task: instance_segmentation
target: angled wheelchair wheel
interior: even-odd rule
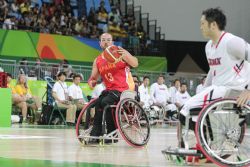
[[[246,117],[247,113],[250,113],[250,108],[247,104],[243,108],[237,107],[236,101],[233,99],[221,99],[213,102],[203,109],[199,115],[198,120],[196,124],[196,135],[198,143],[203,154],[209,159],[213,162],[220,166],[231,166],[235,166],[239,167],[244,166],[250,166],[250,135],[245,133],[245,132],[249,133],[250,128],[246,124]]]
[[[86,144],[86,140],[85,142],[84,136],[89,136],[93,125],[93,119],[91,115],[92,115],[91,111],[92,112],[95,106],[95,103],[97,99],[93,99],[82,109],[77,120],[76,129],[76,134],[78,139],[82,144]]]
[[[120,101],[117,106],[116,111],[116,123],[118,128],[121,135],[128,144],[134,147],[142,147],[147,144],[148,141],[150,136],[150,126],[148,118],[142,107],[140,106],[138,102],[132,99],[127,98]]]

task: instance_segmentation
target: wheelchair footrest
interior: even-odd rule
[[[162,151],[163,154],[171,155],[182,156],[192,156],[199,157],[203,157],[203,154],[196,150],[189,149],[179,148],[174,148],[168,147],[167,149],[163,150]]]

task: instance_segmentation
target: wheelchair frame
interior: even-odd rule
[[[113,144],[114,143],[119,140],[123,139],[130,145],[138,148],[143,147],[148,143],[150,136],[150,127],[148,118],[145,112],[138,102],[130,95],[127,97],[123,94],[130,94],[132,92],[128,91],[125,91],[121,96],[119,103],[116,105],[107,106],[104,108],[102,120],[102,136],[90,136],[90,133],[92,129],[89,124],[91,120],[90,115],[90,111],[95,105],[95,103],[97,99],[92,99],[82,110],[78,118],[76,126],[76,134],[78,139],[82,145],[88,145],[89,143],[88,144],[89,139],[99,139],[99,145],[104,145],[106,140],[110,140]],[[140,128],[143,126],[141,124],[147,128],[147,132],[145,138],[141,143],[137,143],[130,138],[123,129],[132,125],[137,122],[138,124],[138,128]],[[115,113],[115,122],[117,129],[108,134],[107,133],[105,117],[106,115],[106,108],[109,108],[107,107],[116,108]],[[131,118],[131,115],[127,114],[124,113],[128,112],[128,113],[132,111],[125,111],[124,107],[125,103],[126,104],[132,105],[137,107],[137,111],[133,111],[131,120],[128,119],[129,115]],[[82,120],[82,116],[86,111],[86,119],[84,127],[81,127]],[[128,121],[127,125],[122,125],[122,123],[121,123],[124,118]],[[143,117],[143,120],[139,120],[139,116]],[[80,130],[84,129],[82,134]],[[122,137],[119,137],[119,133],[120,135]],[[128,108],[127,110],[129,110],[129,106]],[[140,133],[142,132],[138,132],[136,133]]]
[[[250,113],[250,106],[245,104],[243,108],[237,107],[236,100],[228,98],[224,98],[212,102],[202,109],[199,113],[197,122],[195,124],[195,137],[197,141],[196,148],[191,150],[188,141],[189,122],[192,115],[188,115],[185,120],[185,131],[183,136],[182,133],[181,123],[179,122],[180,125],[178,129],[178,138],[179,142],[177,148],[173,148],[169,147],[162,152],[168,160],[174,160],[173,155],[177,156],[177,162],[186,162],[184,163],[193,162],[191,163],[197,162],[202,158],[211,161],[219,166],[250,166],[250,155],[248,155],[242,159],[237,154],[238,161],[234,162],[224,159],[230,158],[230,156],[234,155],[237,150],[239,151],[240,146],[243,141],[246,125],[246,115]],[[228,143],[232,145],[232,149],[230,146],[227,150],[221,147],[219,151],[210,148],[212,144],[214,136],[213,136],[215,129],[213,130],[210,120],[213,115],[207,115],[210,114],[218,113],[223,114],[232,113],[239,116],[239,117],[235,119],[243,119],[237,124],[239,128],[231,127],[231,123],[225,131],[227,133],[217,133],[222,136]],[[184,147],[185,148],[181,148],[182,146],[181,140],[183,137]],[[226,108],[229,104],[234,108]],[[220,109],[221,105],[226,105],[221,108]],[[222,152],[218,156],[218,152]],[[220,122],[219,118],[217,121]],[[224,107],[227,109],[222,108]],[[226,155],[221,154],[223,153]],[[230,117],[229,120],[230,123]]]

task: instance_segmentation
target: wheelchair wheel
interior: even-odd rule
[[[150,134],[150,126],[148,118],[146,114],[138,102],[132,99],[122,99],[118,104],[116,110],[116,123],[118,128],[121,135],[128,144],[134,147],[142,147],[147,144]]]
[[[237,166],[237,167],[250,165],[250,134],[245,134],[246,130],[248,133],[250,128],[246,126],[246,115],[250,112],[250,108],[247,104],[243,108],[237,107],[236,101],[233,99],[221,99],[213,102],[203,109],[199,115],[198,120],[196,124],[196,135],[198,143],[203,154],[209,159],[213,162],[220,166]]]
[[[93,125],[93,119],[91,117],[91,109],[95,107],[95,103],[97,99],[93,99],[82,109],[77,120],[76,129],[76,134],[78,139],[82,144],[86,144],[86,142],[83,137],[83,136],[90,135],[91,130]],[[85,117],[85,122],[83,122],[83,118]]]

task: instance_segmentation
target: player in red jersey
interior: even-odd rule
[[[96,84],[96,82],[100,76],[101,77],[106,88],[99,97],[96,103],[94,121],[93,128],[90,134],[92,136],[101,136],[102,134],[101,130],[102,124],[102,119],[103,111],[104,107],[118,103],[120,98],[121,93],[125,90],[133,89],[134,85],[132,76],[130,72],[130,67],[138,67],[138,62],[137,58],[133,56],[126,50],[120,47],[118,51],[122,56],[122,60],[114,64],[109,63],[104,57],[102,53],[95,59],[93,64],[91,76],[88,81],[90,88],[93,88]],[[107,133],[109,133],[116,129],[114,122],[114,117],[111,108],[108,108],[106,112]],[[111,34],[105,33],[100,36],[100,46],[103,50],[109,46],[113,44],[113,39]],[[97,142],[97,140],[92,140],[92,142]]]

